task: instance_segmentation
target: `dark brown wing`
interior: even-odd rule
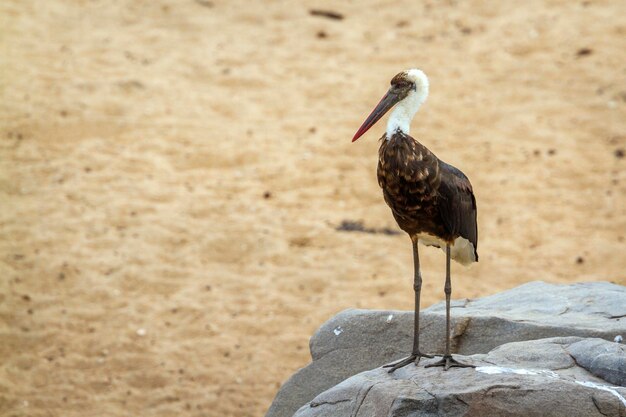
[[[458,169],[440,160],[439,162],[441,181],[438,191],[439,203],[438,205],[441,218],[448,232],[453,236],[460,236],[468,240],[473,244],[476,257],[478,261],[477,246],[478,235],[477,226],[477,207],[471,184],[468,178]]]

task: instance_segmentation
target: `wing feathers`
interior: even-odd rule
[[[477,210],[476,203],[471,184],[467,178],[461,171],[450,165],[440,161],[440,169],[442,177],[438,192],[439,202],[439,210],[443,223],[450,234],[454,235],[458,235],[466,239],[473,244],[476,257],[478,260],[477,247],[478,236],[477,227]]]

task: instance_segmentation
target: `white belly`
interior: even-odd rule
[[[475,252],[473,244],[463,237],[458,237],[454,242],[450,249],[451,249],[451,258],[456,261],[464,265],[467,265],[476,262]],[[419,242],[426,246],[440,247],[445,254],[446,242],[432,235],[423,233],[418,235]]]

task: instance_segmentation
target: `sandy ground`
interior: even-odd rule
[[[410,242],[407,236],[336,231],[343,220],[360,221],[368,228],[397,230],[376,183],[375,168],[382,123],[355,144],[349,143],[353,133],[386,89],[389,79],[403,68],[422,67],[431,77],[431,97],[414,121],[412,132],[441,158],[461,168],[472,180],[479,204],[480,263],[469,269],[453,265],[453,297],[478,297],[534,280],[561,283],[604,280],[626,284],[626,24],[626,1],[433,2],[397,1],[322,2],[166,1],[5,1],[1,3],[0,253],[0,416],[258,416],[264,414],[281,382],[308,361],[308,338],[321,323],[344,308],[412,309]],[[433,248],[422,249],[425,306],[443,299],[444,254]],[[328,8],[344,14],[343,21],[309,15],[309,8]]]

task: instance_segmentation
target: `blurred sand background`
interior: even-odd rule
[[[189,0],[183,1],[31,1],[4,0],[1,7],[0,200],[0,416],[263,416],[281,382],[308,361],[308,338],[319,325],[344,308],[413,309],[411,243],[405,235],[336,231],[344,220],[362,222],[365,228],[398,230],[376,184],[377,140],[385,129],[383,122],[353,145],[350,138],[400,70],[420,66],[431,78],[431,96],[413,123],[412,133],[444,160],[461,168],[472,179],[479,206],[480,263],[469,269],[453,265],[453,298],[489,295],[535,279],[556,283],[605,280],[626,285],[626,1],[383,1],[321,2]],[[443,299],[444,257],[438,249],[421,249],[425,285],[422,296],[424,307]],[[311,15],[309,9],[331,9],[344,15],[343,21]]]

